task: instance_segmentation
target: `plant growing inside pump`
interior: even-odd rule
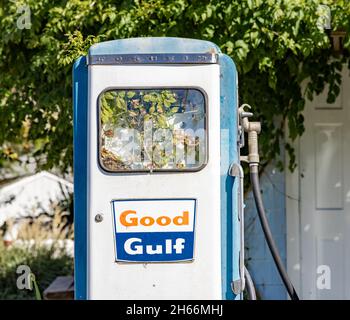
[[[202,166],[205,162],[206,146],[204,96],[199,90],[191,89],[136,89],[132,90],[112,90],[104,92],[100,96],[100,156],[101,164],[107,171],[150,170],[192,169]]]

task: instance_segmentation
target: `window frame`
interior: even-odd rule
[[[206,92],[203,88],[196,86],[141,86],[116,87],[108,87],[100,92],[97,98],[97,162],[100,169],[105,173],[114,175],[138,173],[158,174],[165,173],[191,173],[198,172],[204,169],[207,165],[209,161],[209,129],[208,122],[209,117],[208,96]],[[101,129],[101,110],[100,99],[102,95],[110,91],[114,91],[143,90],[165,90],[195,90],[199,91],[202,95],[204,99],[204,111],[205,117],[204,121],[205,137],[205,145],[206,151],[204,160],[201,166],[195,168],[171,169],[145,169],[125,170],[113,171],[115,170],[110,170],[103,165],[100,151],[102,146]]]

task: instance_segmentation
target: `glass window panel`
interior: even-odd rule
[[[100,137],[99,150],[100,164],[105,170],[114,172],[127,171],[148,171],[199,170],[206,164],[207,154],[206,115],[205,97],[199,89],[168,89],[158,88],[156,89],[119,89],[104,91],[99,98],[100,126],[99,139]]]

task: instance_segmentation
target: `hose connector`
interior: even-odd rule
[[[243,104],[239,109],[240,123],[241,129],[248,133],[248,152],[249,152],[247,157],[243,157],[243,160],[246,160],[249,164],[252,170],[257,172],[259,163],[260,162],[258,146],[258,135],[261,131],[261,122],[250,122],[248,118],[252,116],[253,114],[244,110],[245,107],[252,108],[247,104]]]

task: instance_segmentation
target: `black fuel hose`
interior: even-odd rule
[[[256,300],[256,293],[253,281],[252,280],[251,276],[249,272],[246,267],[244,267],[245,277],[246,282],[245,282],[247,294],[248,296],[248,300]]]
[[[250,175],[256,207],[262,228],[268,245],[279,273],[291,299],[294,300],[300,300],[293,286],[285,269],[280,256],[269,226],[264,207],[261,195],[260,188],[259,177],[257,167],[250,166]]]

